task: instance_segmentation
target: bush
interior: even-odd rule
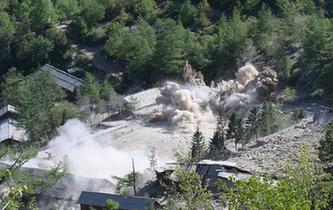
[[[297,97],[297,90],[293,88],[289,87],[286,87],[283,91],[283,97],[285,101],[294,101]]]

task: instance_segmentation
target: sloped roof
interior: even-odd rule
[[[17,126],[15,121],[13,119],[9,118],[5,118],[5,119],[0,120],[0,142],[2,142],[6,140],[12,140],[20,142],[23,142],[27,140],[27,138],[25,134],[25,130]]]
[[[19,113],[15,110],[15,107],[11,105],[8,105],[0,109],[0,117],[4,116],[4,115],[9,113],[11,114],[15,114]]]
[[[149,198],[132,196],[127,196],[111,194],[92,192],[83,191],[80,196],[78,203],[81,204],[92,206],[100,207],[104,207],[106,206],[106,202],[109,198],[110,199],[118,203],[119,205],[119,209],[134,210],[142,210],[146,209],[152,204],[153,200]]]
[[[105,179],[101,179],[72,175],[68,174],[60,178],[56,184],[45,193],[47,197],[48,196],[53,198],[71,200],[78,201],[81,191],[94,191],[107,193],[114,192],[116,187],[113,183]],[[37,177],[45,178],[45,170],[35,168],[31,168],[23,167],[22,170]]]
[[[66,72],[48,64],[45,64],[40,70],[47,71],[52,74],[55,78],[56,79],[56,83],[63,88],[71,92],[74,92],[76,88],[80,87],[82,85],[83,81],[83,80],[72,75]]]

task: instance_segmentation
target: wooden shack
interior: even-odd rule
[[[16,111],[14,106],[8,105],[0,109],[0,142],[2,142],[12,140],[19,142],[20,142],[26,141],[25,130],[17,126],[17,123],[15,119],[18,114],[18,112]]]

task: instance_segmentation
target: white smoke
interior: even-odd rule
[[[119,150],[109,144],[105,145],[100,143],[87,125],[76,119],[72,120],[69,120],[61,127],[58,130],[59,135],[55,138],[47,145],[46,149],[39,152],[36,158],[28,162],[26,166],[31,167],[48,168],[54,165],[61,160],[65,167],[71,174],[83,176],[87,177],[111,179],[114,175],[122,177],[132,171],[132,157],[135,162],[135,168],[138,172],[142,172],[149,167],[149,162],[145,151],[140,150],[134,151]],[[112,139],[110,139],[111,144]],[[148,150],[149,145],[147,145]]]

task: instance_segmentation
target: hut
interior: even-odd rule
[[[17,123],[15,119],[18,114],[18,112],[16,111],[14,106],[8,105],[0,109],[0,142],[2,142],[12,140],[19,142],[23,142],[27,140],[24,129],[21,128],[17,126]]]

